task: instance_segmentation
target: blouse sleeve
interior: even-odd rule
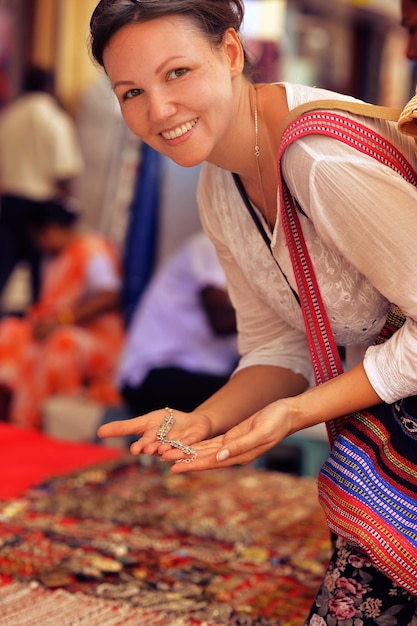
[[[397,173],[373,159],[329,137],[310,136],[290,146],[283,158],[283,173],[288,186],[312,221],[318,234],[328,246],[341,254],[386,298],[400,307],[408,318],[406,324],[385,344],[369,347],[365,355],[364,364],[367,375],[374,389],[384,401],[391,402],[417,393],[417,264],[415,258],[415,245],[417,234],[417,190]],[[411,144],[408,138],[399,138],[400,148],[413,161]]]

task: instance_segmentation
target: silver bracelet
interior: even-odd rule
[[[167,412],[157,432],[157,438],[160,443],[165,443],[181,451],[185,454],[191,457],[191,458],[177,460],[176,463],[182,462],[189,463],[195,460],[198,456],[197,452],[193,447],[185,445],[181,441],[168,438],[167,436],[175,422],[173,410],[166,406],[165,411]]]

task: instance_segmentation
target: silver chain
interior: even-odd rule
[[[181,451],[192,458],[188,458],[175,461],[189,463],[195,460],[198,456],[197,452],[193,447],[185,445],[181,441],[172,439],[167,436],[175,422],[173,410],[166,406],[165,410],[167,413],[157,432],[157,438],[160,443],[167,444]]]

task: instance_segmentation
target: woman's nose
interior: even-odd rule
[[[164,122],[165,121],[176,112],[176,107],[174,103],[164,94],[158,93],[160,94],[154,94],[149,97],[149,113],[151,121],[158,123]]]

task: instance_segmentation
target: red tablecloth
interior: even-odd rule
[[[38,431],[16,427],[0,422],[0,499],[8,499],[20,496],[29,488],[38,484],[49,477],[63,474],[121,456],[121,451],[98,445],[69,442],[51,438]]]

